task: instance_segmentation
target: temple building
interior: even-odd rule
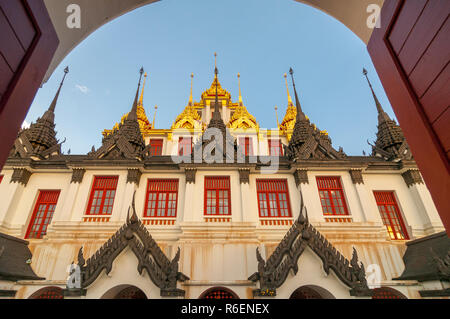
[[[0,178],[0,298],[102,298],[125,299],[191,298],[307,298],[413,298],[448,297],[450,285],[450,244],[437,211],[400,127],[383,109],[364,69],[375,104],[366,106],[378,112],[378,131],[371,156],[349,156],[340,148],[335,148],[327,131],[318,128],[307,115],[308,106],[301,104],[292,69],[284,76],[287,92],[286,112],[277,129],[263,129],[244,102],[239,81],[238,99],[233,101],[231,94],[220,84],[217,62],[212,82],[196,103],[192,93],[194,74],[191,75],[191,93],[183,110],[166,129],[155,128],[156,106],[151,121],[147,116],[144,97],[147,74],[141,69],[133,102],[124,108],[125,115],[112,128],[103,130],[102,145],[86,154],[63,154],[60,141],[56,137],[57,104],[68,69],[48,110],[28,128],[20,131]]]

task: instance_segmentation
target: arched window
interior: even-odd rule
[[[307,285],[309,286],[303,286],[295,290],[290,297],[290,299],[335,299],[335,298],[330,292],[325,289],[321,287],[312,285]]]
[[[147,299],[147,298],[144,292],[138,288],[133,286],[131,286],[122,290],[116,295],[114,299]]]
[[[376,288],[374,289],[374,293],[372,297],[372,299],[406,299],[408,298],[398,291],[392,288],[388,287],[383,287],[381,288]]]
[[[223,287],[214,287],[205,291],[199,298],[200,299],[239,299],[239,297],[231,290],[227,288]]]
[[[47,287],[41,289],[37,291],[28,298],[30,299],[64,299],[63,290],[62,288],[56,287]]]
[[[135,286],[127,285],[120,285],[112,288],[107,291],[100,299],[148,299],[146,295],[142,290]]]

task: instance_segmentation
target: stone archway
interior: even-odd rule
[[[213,287],[209,289],[208,289],[201,294],[199,298],[200,299],[239,299],[238,295],[236,293],[229,289],[224,287]]]
[[[47,287],[40,289],[31,295],[28,299],[64,299],[63,290],[62,288],[56,287]]]
[[[100,299],[148,299],[148,298],[143,291],[139,288],[135,286],[131,285],[119,285],[108,290]]]
[[[88,0],[44,0],[60,41],[59,45],[44,80],[44,84],[62,60],[79,44],[86,38],[102,26],[119,17],[138,8],[160,1],[161,0],[98,0],[94,1]],[[363,42],[367,44],[374,29],[367,27],[367,20],[370,15],[367,11],[370,5],[376,5],[381,8],[385,0],[347,0],[344,6],[341,1],[329,0],[291,0],[313,7],[327,14],[341,22],[360,38]],[[67,27],[67,19],[69,15],[66,11],[69,5],[78,5],[81,9],[81,15],[82,21],[80,29],[71,29]]]
[[[300,287],[294,291],[291,295],[289,299],[335,299],[335,297],[327,290],[321,287],[313,285],[307,285]]]
[[[383,287],[379,288],[375,288],[374,291],[374,295],[373,293],[372,299],[407,299],[407,297],[405,296],[400,292],[399,291],[389,287]]]

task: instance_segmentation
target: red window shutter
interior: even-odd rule
[[[221,176],[219,177],[213,176],[215,177],[205,177],[204,204],[204,214],[209,216],[210,215],[231,215],[231,201],[230,182],[230,178]]]
[[[270,139],[268,140],[269,148],[269,155],[272,156],[282,156],[283,154],[282,144],[280,139]]]
[[[177,209],[178,187],[179,182],[178,179],[148,179],[145,210],[144,211],[144,217],[177,217]]]
[[[404,222],[401,215],[394,193],[395,192],[389,191],[382,192],[378,191],[374,191],[374,194],[381,217],[383,222],[386,227],[388,232],[391,239],[396,240],[405,240],[409,239]]]
[[[118,176],[95,176],[87,210],[86,215],[111,215],[118,181]]]
[[[150,142],[150,155],[153,156],[161,156],[162,154],[163,144],[163,140],[161,139],[151,139]]]
[[[260,217],[292,217],[287,180],[273,179],[257,179],[257,192],[259,208],[259,213]]]
[[[187,156],[191,155],[192,151],[192,137],[180,137],[179,140],[179,147],[178,152],[179,156]]]
[[[348,210],[343,190],[341,183],[340,177],[317,177],[317,182],[321,203],[323,210],[324,215],[348,215]]]
[[[240,137],[239,140],[239,144],[241,148],[241,150],[245,156],[253,156],[253,147],[252,138],[250,137]]]
[[[38,197],[28,229],[25,238],[33,238],[40,239],[46,234],[48,225],[50,224],[53,216],[60,192],[58,189],[53,191],[40,191]]]

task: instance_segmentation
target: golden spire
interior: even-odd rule
[[[278,111],[277,113],[278,108],[279,107],[275,106],[275,110],[277,123],[277,127],[280,128],[279,120],[278,115]]]
[[[191,87],[190,92],[189,105],[192,106],[193,104],[193,81],[194,75],[195,74],[191,73]]]
[[[138,106],[143,106],[143,99],[145,87],[147,75],[147,73],[145,73],[144,77],[144,81],[140,97],[138,104]]]
[[[140,87],[138,89],[136,93],[135,101],[135,105],[133,105],[133,109],[136,107],[135,111],[141,132],[142,134],[146,134],[148,132],[152,129],[152,125],[149,121],[145,112],[143,105],[144,90],[147,76],[146,72],[144,78],[144,83],[142,89],[139,100],[138,99]],[[102,134],[105,137],[110,134],[115,130],[119,129],[119,124],[123,124],[128,117],[129,113],[122,115],[121,121],[115,124],[111,130],[105,129]],[[143,68],[142,73],[143,75]],[[140,81],[139,84],[140,86]]]
[[[153,121],[152,126],[153,130],[155,127],[155,123],[156,115],[158,107],[159,106],[155,105],[155,109]]]
[[[239,91],[239,104],[242,105],[243,105],[242,95],[241,93],[240,78],[240,73],[237,74],[238,79]]]
[[[287,78],[287,74],[285,73],[284,75],[286,86],[288,98],[288,107],[291,106],[293,106],[294,105],[291,97],[290,94],[288,86]]]

